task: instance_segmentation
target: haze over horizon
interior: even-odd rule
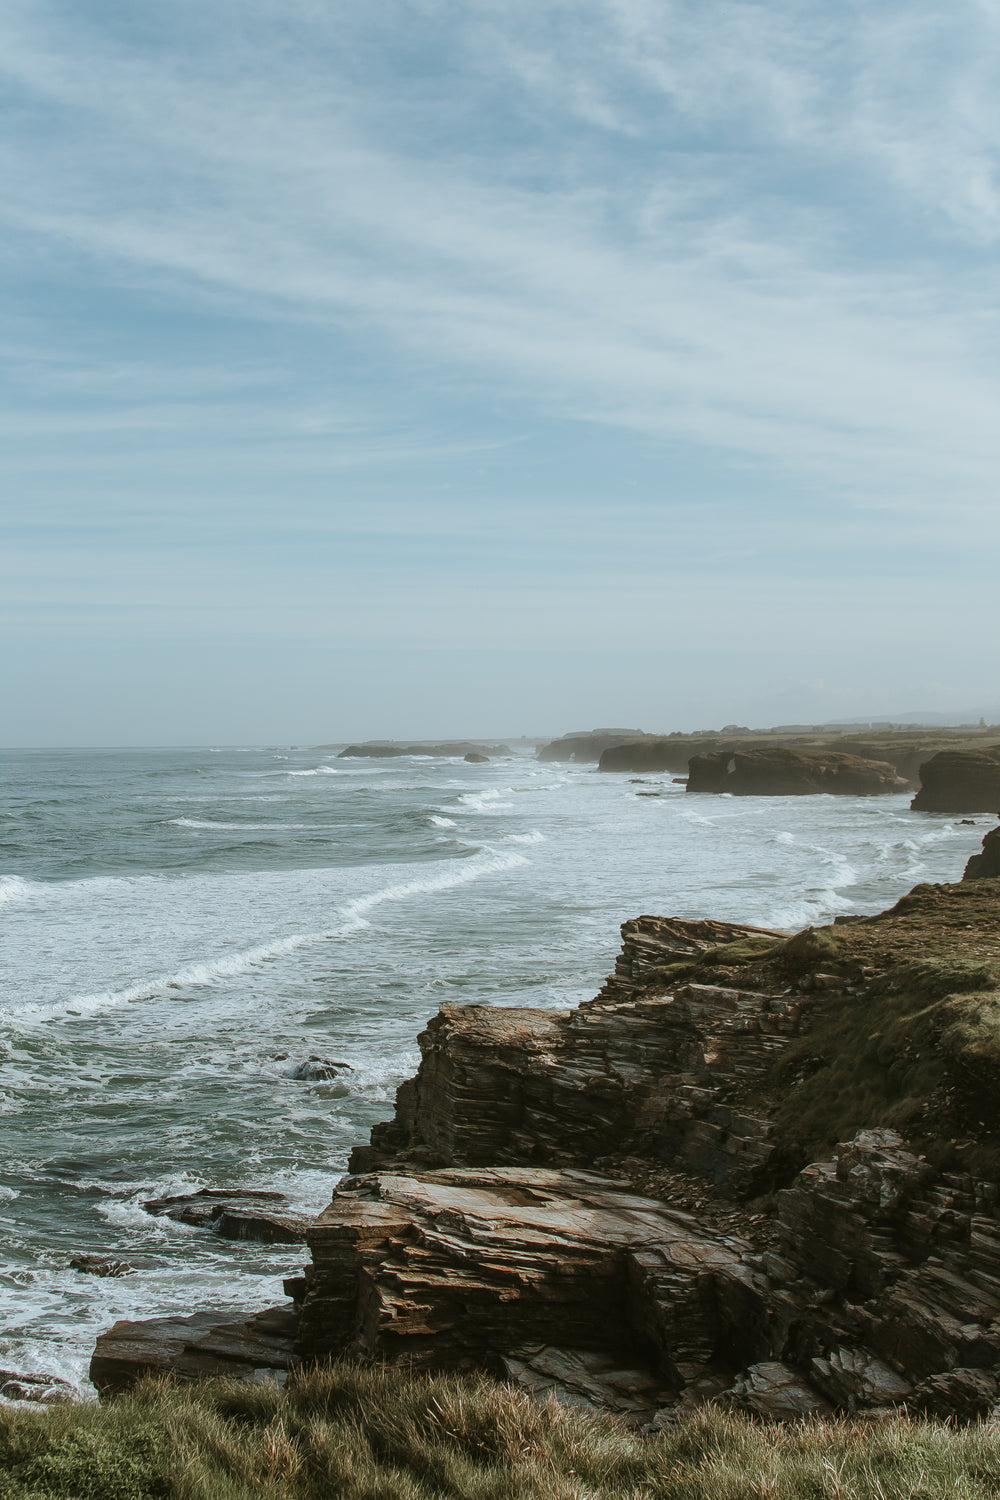
[[[135,8],[109,0],[9,0],[0,19],[0,63],[5,83],[2,340],[5,370],[2,745],[224,744],[562,733],[575,724],[622,724],[662,730],[886,717],[885,704],[916,703],[958,717],[997,707],[996,565],[998,552],[1000,231],[1000,13],[982,0],[898,0],[813,14],[787,0],[386,1],[377,7],[250,0]]]

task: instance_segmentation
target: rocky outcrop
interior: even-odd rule
[[[489,763],[490,759],[488,755],[477,752],[469,752],[464,755],[464,762],[472,764],[484,764]]]
[[[538,749],[536,758],[542,761],[597,763],[611,747],[643,741],[650,737],[644,735],[642,731],[616,730],[610,729],[568,734]]]
[[[755,1245],[713,1223],[629,1191],[627,1184],[591,1173],[534,1168],[458,1168],[364,1175],[347,1180],[314,1225],[298,1349],[308,1359],[337,1355],[438,1369],[476,1365],[539,1385],[577,1380],[576,1399],[593,1399],[646,1422],[708,1397],[769,1417],[898,1407],[968,1417],[992,1411],[1000,1394],[1000,1231],[996,1185],[935,1170],[891,1130],[862,1132],[831,1160],[809,1166],[780,1194],[771,1244]],[[633,1400],[602,1388],[607,1373],[625,1368]]]
[[[790,795],[835,794],[861,796],[887,794],[907,790],[907,783],[900,778],[890,764],[835,752],[795,750],[777,747],[767,749],[694,755],[689,762],[688,793],[728,793],[734,795],[785,796]]]
[[[798,1030],[803,1001],[714,984],[684,983],[669,994],[653,994],[671,963],[689,964],[730,944],[768,949],[784,935],[734,924],[642,918],[624,925],[624,949],[615,973],[595,1000],[570,1011],[445,1005],[419,1039],[423,1059],[417,1076],[399,1088],[395,1119],[372,1129],[371,1146],[357,1148],[350,1159],[352,1171],[370,1170],[401,1155],[432,1165],[537,1163],[554,1166],[588,1163],[612,1152],[660,1157],[664,1151],[685,1168],[744,1188],[765,1180],[772,1153],[768,1128],[752,1111],[733,1107],[720,1094],[720,1086],[759,1072]]]
[[[975,751],[942,751],[920,766],[921,787],[911,804],[913,810],[959,814],[997,811],[1000,807],[1000,744]]]
[[[968,861],[962,878],[966,881],[977,879],[1000,879],[1000,825],[986,834],[983,840],[981,853],[971,856]]]
[[[120,1320],[98,1338],[89,1369],[90,1379],[102,1397],[129,1389],[146,1375],[157,1375],[183,1380],[218,1378],[255,1382],[265,1378],[281,1382],[301,1362],[294,1347],[297,1330],[297,1314],[291,1306],[285,1305],[243,1317],[230,1311],[203,1311],[190,1316],[173,1316],[140,1321]]]
[[[399,1089],[395,1118],[377,1127],[307,1235],[313,1263],[285,1286],[302,1310],[296,1354],[307,1361],[336,1354],[438,1370],[483,1367],[564,1399],[605,1406],[654,1429],[708,1398],[769,1419],[832,1412],[907,1410],[966,1419],[1000,1411],[1000,924],[994,884],[978,881],[916,888],[886,913],[792,936],[737,924],[644,917],[625,924],[617,968],[595,999],[570,1012],[447,1005],[422,1034],[420,1071]],[[254,1328],[210,1316],[115,1327],[98,1345],[93,1378],[112,1390],[145,1369],[173,1370],[184,1379],[217,1372],[249,1340],[246,1371],[282,1370],[261,1358]]]
[[[145,1202],[142,1207],[149,1214],[196,1227],[208,1229],[223,1238],[271,1243],[304,1243],[309,1220],[307,1216],[288,1212],[285,1207],[288,1201],[282,1193],[263,1190],[219,1190],[205,1188],[191,1194],[175,1195]]]
[[[394,758],[404,756],[415,756],[453,758],[468,758],[481,755],[486,757],[509,756],[513,753],[506,744],[488,745],[472,742],[417,743],[374,742],[349,745],[339,753],[338,758]]]

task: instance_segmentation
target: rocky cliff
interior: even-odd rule
[[[768,796],[831,794],[862,796],[887,794],[907,790],[907,784],[888,762],[872,760],[840,752],[772,747],[763,749],[695,755],[689,762],[688,792]]]
[[[913,810],[942,812],[952,814],[995,812],[1000,808],[1000,744],[973,751],[941,751],[920,767],[920,789],[911,804]]]
[[[222,1322],[219,1315],[118,1325],[98,1343],[94,1379],[114,1391],[150,1368],[192,1378],[243,1364],[251,1378],[331,1355],[441,1369],[482,1367],[564,1400],[601,1405],[654,1429],[706,1399],[769,1416],[906,1409],[966,1419],[1000,1409],[1000,879],[975,879],[948,886],[918,886],[887,912],[793,935],[722,922],[640,917],[624,924],[616,968],[596,998],[570,1011],[446,1005],[422,1035],[419,1073],[400,1087],[394,1119],[376,1127],[307,1236],[312,1259],[304,1278],[286,1284],[300,1311],[294,1350],[281,1314]]]
[[[1000,1082],[1000,882],[917,888],[887,913],[793,936],[726,924],[644,917],[625,924],[617,968],[596,999],[571,1012],[447,1006],[421,1036],[421,1070],[399,1092],[396,1115],[355,1152],[350,1176],[308,1234],[313,1257],[302,1299],[300,1354],[400,1359],[436,1369],[480,1364],[566,1398],[595,1401],[654,1425],[705,1398],[780,1417],[810,1411],[907,1408],[963,1417],[992,1410],[1000,1397],[1000,1122],[995,1103]]]
[[[963,877],[964,881],[976,879],[1000,879],[1000,825],[987,833],[983,840],[981,854],[971,856],[967,863]]]

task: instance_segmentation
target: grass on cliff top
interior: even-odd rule
[[[918,885],[885,913],[803,932],[781,943],[758,937],[711,950],[692,961],[665,966],[645,978],[658,987],[694,979],[784,995],[817,973],[840,976],[854,993],[804,995],[801,1035],[782,1053],[769,1078],[756,1082],[741,1103],[776,1120],[789,1172],[866,1127],[887,1126],[897,1129],[943,1168],[951,1167],[1000,1181],[1000,880],[984,880],[945,885]]]
[[[188,1387],[151,1382],[112,1404],[38,1410],[0,1409],[0,1497],[5,1500],[248,1500],[261,1495],[279,1500],[443,1500],[773,1500],[985,1500],[1000,1493],[1000,1428],[990,1423],[961,1428],[902,1419],[875,1425],[817,1420],[778,1428],[705,1409],[672,1432],[645,1439],[608,1418],[535,1402],[522,1392],[481,1377],[431,1377],[337,1365],[295,1381],[286,1389],[217,1383]]]

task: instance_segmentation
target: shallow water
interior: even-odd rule
[[[414,1069],[417,1033],[443,1000],[565,1007],[593,994],[613,964],[621,921],[642,912],[726,918],[789,928],[883,908],[919,880],[956,880],[989,825],[908,812],[908,799],[690,797],[667,776],[634,779],[519,757],[475,766],[452,760],[338,761],[335,754],[302,751],[200,750],[6,752],[2,756],[0,1071],[2,1364],[83,1380],[95,1336],[114,1319],[206,1307],[258,1307],[281,1299],[280,1279],[302,1265],[303,1249],[236,1244],[144,1214],[142,1198],[209,1185],[278,1188],[304,1209],[319,1210],[369,1125],[391,1113],[394,1087]],[[68,1270],[69,1257],[82,1251],[108,1254],[139,1266],[137,1275],[107,1281]],[[327,1083],[295,1081],[294,1067],[312,1054],[348,1062],[353,1071]]]

